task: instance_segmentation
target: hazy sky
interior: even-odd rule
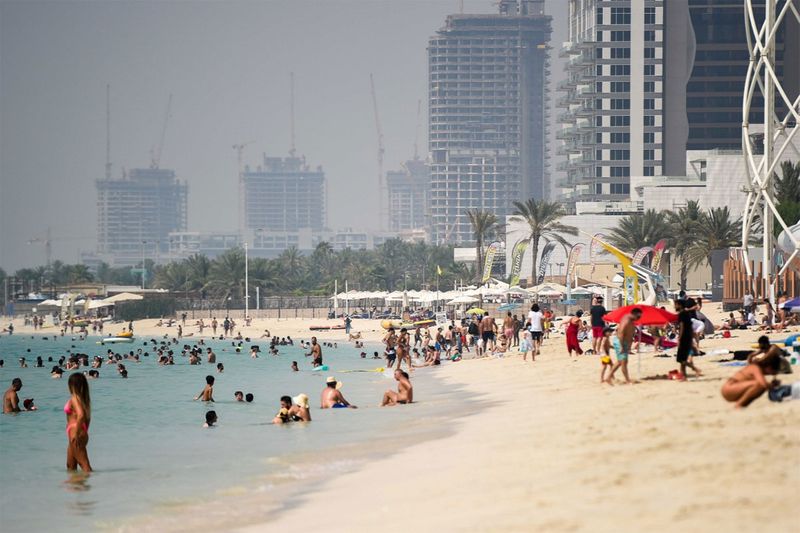
[[[93,250],[96,237],[95,179],[104,176],[105,142],[105,85],[111,83],[113,176],[119,176],[122,168],[146,167],[159,138],[168,95],[174,95],[161,166],[173,169],[189,183],[189,230],[233,230],[236,226],[236,157],[232,144],[255,140],[244,152],[245,163],[259,164],[262,153],[285,156],[289,148],[289,72],[296,72],[296,147],[312,165],[323,165],[328,182],[330,227],[372,228],[377,211],[377,146],[368,75],[374,73],[386,149],[385,170],[392,169],[413,155],[417,100],[423,99],[420,153],[426,155],[427,40],[458,7],[458,0],[363,0],[179,2],[155,1],[44,2],[0,0],[0,266],[8,270],[44,263],[43,246],[26,244],[29,239],[42,236],[52,226],[54,258],[75,263],[79,250]],[[565,9],[553,9],[567,0],[550,0],[547,11],[555,16],[553,47],[564,41]],[[465,13],[492,13],[496,9],[490,0],[464,0]]]

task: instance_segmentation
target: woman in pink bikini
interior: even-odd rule
[[[68,380],[68,386],[71,396],[64,406],[64,410],[67,420],[66,431],[68,442],[66,465],[68,470],[76,470],[79,464],[84,472],[92,472],[86,447],[89,439],[88,431],[91,418],[91,403],[88,382],[84,374],[80,373],[73,373]]]

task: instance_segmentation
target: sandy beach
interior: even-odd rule
[[[641,372],[635,355],[631,361],[632,377],[641,379],[636,385],[599,385],[599,358],[587,355],[572,363],[565,352],[563,335],[553,335],[535,363],[524,363],[517,353],[501,359],[468,360],[418,372],[435,372],[446,387],[460,387],[483,407],[455,421],[455,432],[443,438],[413,445],[393,455],[369,463],[359,470],[329,480],[281,512],[263,516],[263,523],[240,527],[240,531],[440,531],[721,531],[792,530],[800,521],[797,491],[800,486],[800,402],[772,403],[764,396],[742,411],[735,411],[718,393],[723,381],[737,370],[714,362],[725,356],[705,356],[695,360],[706,376],[683,383],[658,378],[677,366],[672,358],[657,357],[651,352],[641,354]],[[274,335],[309,339],[309,319],[256,321],[241,334],[257,339],[266,327]],[[731,339],[704,340],[703,349],[746,349],[757,339],[758,332],[736,331]],[[362,331],[366,342],[377,341],[382,333],[378,321],[354,321],[354,331]],[[174,334],[175,328],[155,327],[156,320],[135,323],[136,336]],[[321,340],[345,342],[344,331],[316,333]],[[717,324],[722,313],[709,303],[704,310]],[[426,390],[416,390],[416,400],[425,402]],[[796,374],[780,378],[787,384],[798,379]]]

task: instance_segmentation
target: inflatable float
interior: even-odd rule
[[[330,368],[326,365],[322,365],[313,368],[312,371],[328,371],[329,369]]]
[[[391,328],[398,329],[404,328],[409,329],[424,328],[436,325],[435,319],[428,319],[414,322],[404,322],[401,320],[381,320],[381,326],[387,330]]]
[[[97,342],[97,344],[105,344],[126,343],[133,343],[134,339],[131,337],[109,337]]]

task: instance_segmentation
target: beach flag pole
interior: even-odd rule
[[[245,263],[245,319],[249,318],[249,287],[248,248],[248,243],[245,241],[244,245]]]

